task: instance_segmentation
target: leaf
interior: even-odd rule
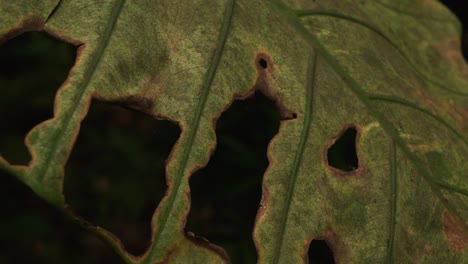
[[[190,206],[189,176],[197,169],[206,164],[215,146],[214,122],[233,100],[259,90],[275,100],[285,118],[268,151],[270,165],[264,176],[263,195],[253,234],[261,263],[299,263],[307,261],[308,246],[312,239],[324,239],[332,248],[338,263],[461,263],[467,259],[468,193],[468,69],[459,49],[460,26],[452,14],[436,1],[377,0],[373,1],[246,1],[240,0],[210,1],[114,1],[35,1],[40,3],[1,2],[0,39],[7,39],[27,30],[44,31],[79,47],[77,62],[55,98],[54,118],[38,125],[28,134],[27,143],[33,158],[29,166],[15,166],[2,159],[0,167],[13,173],[39,195],[71,216],[86,228],[102,237],[127,263],[216,263],[228,261],[225,253],[217,246],[188,237],[183,231]],[[167,165],[168,192],[156,210],[153,219],[153,240],[149,249],[141,258],[130,255],[112,234],[76,216],[66,203],[62,192],[63,170],[92,98],[122,103],[158,118],[174,120],[183,130]],[[358,168],[346,172],[327,164],[327,151],[350,126],[356,129]]]

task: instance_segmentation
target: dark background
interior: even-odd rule
[[[81,131],[65,171],[65,196],[72,208],[91,222],[105,227],[121,238],[127,249],[136,255],[143,253],[148,245],[150,237],[150,216],[165,192],[164,163],[180,133],[179,126],[168,121],[160,120],[114,105],[93,101],[89,114],[83,122]],[[194,174],[190,181],[192,189],[192,208],[187,221],[186,232],[191,232],[225,248],[235,263],[255,263],[256,253],[250,235],[261,192],[261,178],[268,164],[266,157],[266,147],[271,138],[277,133],[280,119],[274,103],[259,93],[244,101],[236,101],[221,117],[217,124],[218,146],[208,165]],[[20,35],[0,46],[0,154],[13,164],[27,164],[30,158],[23,142],[25,134],[35,125],[52,117],[52,106],[56,91],[66,77],[74,62],[75,47],[62,43],[40,33],[34,32]],[[12,176],[0,170],[0,263],[121,263],[118,257],[99,240],[65,218],[54,208],[48,205]],[[315,243],[317,254],[309,253],[311,263],[331,263],[330,256],[325,243]],[[466,25],[468,7],[466,1],[446,1],[445,2]],[[464,29],[463,38],[463,53],[468,57],[468,34]]]

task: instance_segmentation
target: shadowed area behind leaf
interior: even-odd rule
[[[123,263],[116,254],[95,236],[85,231],[64,217],[61,212],[49,205],[35,194],[26,186],[12,176],[0,171],[0,263],[56,264],[68,263],[73,264]]]
[[[67,201],[78,214],[94,224],[105,228],[112,232],[121,240],[128,251],[136,256],[143,253],[149,245],[151,232],[151,218],[153,213],[166,191],[165,174],[165,162],[181,131],[176,124],[163,120],[157,120],[151,116],[115,105],[94,101],[91,105],[88,114],[82,123],[79,135],[66,168],[65,181],[65,194]]]
[[[75,47],[50,37],[43,33],[35,32],[30,32],[19,35],[0,46],[0,154],[11,163],[25,165],[29,162],[30,156],[24,144],[24,138],[29,130],[41,122],[53,117],[53,106],[55,94],[68,75],[70,69],[73,65],[76,52]]]
[[[254,96],[243,101],[237,100],[222,114],[217,123],[216,131],[217,139],[217,147],[207,166],[193,174],[190,180],[192,203],[192,207],[185,230],[206,238],[212,243],[222,246],[228,253],[233,263],[255,263],[257,254],[252,239],[253,227],[261,196],[261,187],[263,175],[268,165],[267,146],[273,136],[278,133],[280,116],[273,102],[260,93],[257,92]]]
[[[357,130],[353,127],[349,127],[344,131],[328,149],[327,154],[328,165],[337,169],[345,171],[350,171],[354,170],[358,168],[359,164],[358,158],[356,150],[356,144]]]
[[[308,256],[309,264],[335,264],[333,253],[330,248],[325,241],[326,240],[318,240],[314,239],[313,241],[312,239],[310,246],[309,245]]]

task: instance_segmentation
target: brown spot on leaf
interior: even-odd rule
[[[443,216],[444,232],[448,242],[451,247],[458,251],[462,251],[468,247],[468,242],[467,231],[459,220],[449,212],[446,210],[444,210]]]

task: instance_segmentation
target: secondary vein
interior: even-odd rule
[[[160,236],[163,232],[168,220],[184,175],[185,171],[198,129],[201,118],[210,90],[214,78],[221,58],[228,35],[236,1],[234,0],[230,0],[227,4],[225,12],[225,17],[219,35],[216,49],[214,53],[202,87],[202,93],[198,102],[188,133],[188,137],[186,147],[184,150],[180,164],[174,178],[172,189],[165,206],[162,209],[161,215],[157,230],[154,236],[154,242],[146,260],[150,262],[156,253],[155,250],[158,244]]]
[[[59,135],[63,134],[68,128],[71,122],[72,117],[78,107],[82,103],[82,99],[96,70],[107,47],[116,23],[126,0],[117,0],[115,5],[113,7],[109,21],[102,37],[92,57],[90,64],[85,73],[82,83],[77,88],[78,92],[77,97],[73,102],[71,108],[65,113],[63,118],[64,122],[53,134],[52,138],[56,138],[59,137],[57,140],[53,141],[45,154],[46,158],[41,170],[38,172],[38,180],[41,181],[47,174],[51,167],[52,160],[54,160],[53,156],[57,153],[57,149],[61,144],[63,140]]]
[[[390,184],[390,222],[388,242],[387,249],[387,263],[393,263],[393,256],[394,242],[396,226],[397,199],[397,178],[396,155],[396,145],[393,139],[391,142],[390,157],[390,169],[391,173]]]
[[[418,78],[423,82],[427,82],[439,87],[447,91],[460,96],[468,96],[468,93],[456,90],[450,88],[446,85],[438,81],[433,79],[427,74],[421,71],[406,54],[393,40],[388,37],[381,31],[372,25],[366,22],[353,17],[348,16],[331,11],[327,10],[296,10],[295,13],[299,18],[313,16],[326,16],[344,20],[364,27],[370,30],[375,33],[382,38],[400,54],[405,62],[414,70]]]
[[[385,102],[398,104],[405,107],[408,107],[423,113],[429,116],[450,130],[461,140],[467,145],[468,145],[468,140],[459,132],[447,122],[445,120],[438,116],[434,114],[430,111],[419,106],[412,102],[408,101],[404,99],[391,96],[379,95],[369,94],[369,99],[374,100],[383,101]]]
[[[281,249],[284,241],[284,236],[287,224],[288,216],[292,200],[296,182],[304,151],[309,135],[311,122],[311,117],[313,109],[312,103],[313,97],[313,90],[315,82],[315,72],[317,59],[317,55],[314,51],[309,60],[307,75],[305,107],[303,122],[303,127],[300,139],[294,160],[289,180],[286,201],[281,218],[280,225],[280,233],[277,239],[275,250],[273,263],[278,263],[280,258]]]

